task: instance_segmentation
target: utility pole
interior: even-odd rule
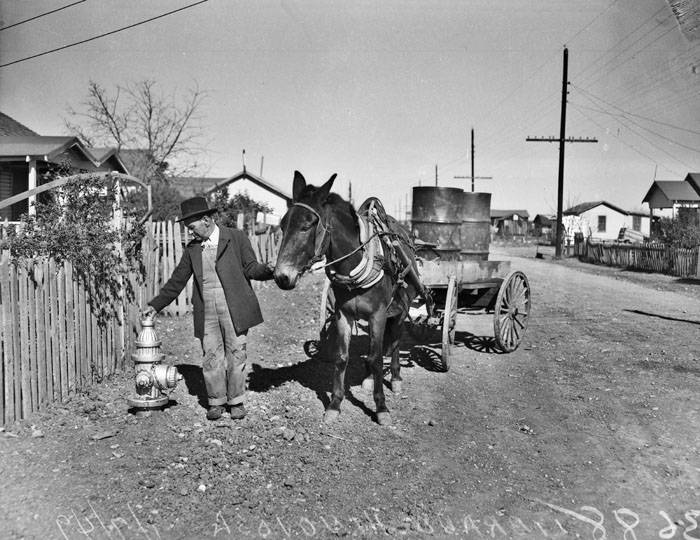
[[[475,168],[474,163],[475,148],[474,141],[474,130],[475,129],[471,128],[471,176],[454,176],[455,179],[467,179],[471,178],[471,191],[474,192],[475,190],[475,186],[474,179],[492,179],[492,177],[476,177],[474,172]]]
[[[435,185],[437,188],[438,184],[438,166],[439,165],[435,164]]]
[[[597,138],[566,138],[565,134],[566,130],[566,110],[568,90],[568,49],[565,45],[563,53],[562,99],[561,104],[560,134],[558,138],[552,137],[527,137],[526,142],[559,142],[559,148],[558,193],[557,196],[557,220],[555,254],[555,258],[561,258],[563,223],[563,186],[564,178],[565,142],[578,143],[597,143]]]

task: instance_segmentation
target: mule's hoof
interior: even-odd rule
[[[401,394],[402,390],[402,381],[400,380],[394,380],[392,381],[391,382],[391,387],[392,391],[396,394]]]
[[[363,380],[361,385],[363,390],[367,392],[372,392],[374,389],[374,382],[373,377],[369,377]]]
[[[338,410],[333,409],[329,409],[325,411],[323,418],[323,422],[327,424],[331,423],[337,420],[340,414]]]
[[[391,417],[389,411],[384,411],[386,412],[381,412],[377,413],[377,421],[379,425],[386,426],[391,425]]]

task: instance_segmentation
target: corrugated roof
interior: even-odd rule
[[[654,181],[642,202],[648,202],[651,197],[654,190],[657,189],[661,191],[669,201],[700,201],[700,197],[690,183],[685,181]]]
[[[563,215],[579,215],[598,206],[603,205],[608,207],[622,214],[627,215],[628,212],[604,200],[594,201],[581,203],[577,205],[571,207],[563,211]]]
[[[37,133],[0,111],[0,136],[33,136],[38,135]]]

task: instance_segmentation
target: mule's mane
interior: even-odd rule
[[[327,198],[323,206],[333,206],[338,212],[347,214],[351,216],[358,232],[359,230],[358,216],[352,204],[344,199],[336,193],[330,193]],[[299,198],[299,202],[303,202],[313,200],[313,196],[318,188],[312,185],[307,185],[302,192],[301,196]]]

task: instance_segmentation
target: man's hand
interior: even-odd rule
[[[144,309],[141,310],[141,318],[151,318],[155,317],[157,313],[156,309],[152,306],[151,305],[147,305]]]

